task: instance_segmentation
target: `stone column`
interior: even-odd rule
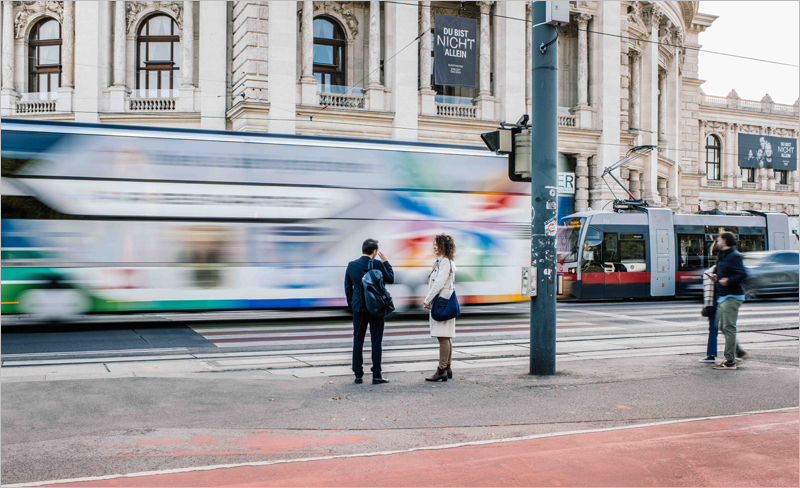
[[[397,53],[391,62],[387,64],[385,77],[387,88],[391,90],[391,105],[390,110],[394,112],[392,127],[392,138],[396,140],[417,141],[417,134],[419,109],[417,101],[418,97],[418,73],[419,63],[417,49],[402,49],[414,41],[418,33],[418,3],[384,3],[386,23],[386,52]]]
[[[725,181],[725,186],[728,188],[736,188],[736,173],[741,177],[741,172],[736,170],[737,166],[736,155],[736,148],[734,132],[734,124],[728,123],[726,125],[725,148],[722,155],[723,169],[723,178]]]
[[[179,92],[179,98],[175,107],[180,111],[192,112],[195,111],[195,107],[194,66],[194,2],[191,0],[183,1],[183,24],[181,40],[181,49],[182,51],[180,71],[181,75],[181,84]]]
[[[668,73],[666,71],[662,71],[659,75],[658,82],[658,135],[659,141],[666,142],[666,115],[667,110],[666,106],[667,94],[666,88],[667,82],[667,77]]]
[[[302,35],[302,55],[301,76],[300,80],[301,88],[301,104],[318,106],[319,100],[317,93],[317,82],[313,75],[313,1],[309,0],[302,1],[302,23],[301,27]]]
[[[657,203],[661,206],[665,206],[667,203],[667,182],[665,178],[657,178],[657,189],[659,197],[659,201]]]
[[[579,124],[580,128],[588,129],[593,127],[593,114],[588,102],[588,81],[589,77],[588,68],[588,24],[593,15],[582,13],[576,16],[578,28],[578,67],[577,77],[578,103],[575,112],[579,117]]]
[[[421,115],[436,115],[435,92],[431,86],[431,53],[432,49],[431,18],[431,1],[422,1],[420,4],[420,30],[422,35],[420,49],[420,89]]]
[[[481,115],[481,119],[486,120],[495,120],[494,107],[494,98],[491,91],[491,34],[490,36],[491,8],[495,1],[482,1],[478,3],[481,13],[480,19],[479,50],[479,95],[477,99]]]
[[[219,66],[225,66],[227,58],[227,2],[211,2],[199,2],[199,30],[202,34],[199,39],[198,78],[198,84],[203,97],[201,105],[201,129],[218,130],[227,130],[226,118],[227,78],[225,70],[219,69]]]
[[[420,32],[421,36],[420,41],[420,90],[427,90],[431,89],[430,78],[431,80],[431,52],[432,48],[431,37],[431,1],[422,1],[420,4]],[[372,4],[377,2],[369,2]]]
[[[295,120],[297,92],[296,84],[297,62],[297,23],[296,2],[268,2],[267,32],[269,45],[267,52],[267,65],[269,72],[267,79],[268,96],[270,105],[268,116],[268,132],[273,133],[294,134],[296,130]]]
[[[114,17],[111,2],[95,2],[77,1],[75,5],[75,18],[80,20],[82,26],[90,26],[86,28],[75,29],[75,80],[74,117],[76,122],[99,123],[100,102],[104,96],[103,91],[107,89],[108,83],[112,76],[111,70],[113,61],[109,55],[109,43],[112,39],[112,23],[108,21]]]
[[[74,69],[75,47],[74,39],[75,27],[75,1],[64,1],[63,9],[62,28],[62,85],[57,89],[58,95],[56,102],[56,112],[73,112],[74,80]]]
[[[74,70],[75,48],[75,41],[74,37],[75,29],[75,1],[65,1],[63,7],[62,46],[63,53],[62,58],[63,62],[62,67],[62,87],[74,88]]]
[[[637,200],[641,198],[640,173],[638,170],[629,169],[629,181],[630,191]]]
[[[19,97],[14,88],[14,29],[13,2],[9,1],[2,1],[3,10],[2,57],[2,90],[0,96],[0,112],[3,115],[12,115],[14,110],[14,104]]]
[[[593,75],[589,80],[598,119],[602,124],[597,155],[592,158],[596,163],[598,170],[590,176],[594,179],[606,168],[617,162],[621,158],[620,135],[621,65],[620,61],[621,47],[621,39],[617,37],[592,33],[589,46],[592,59]],[[621,20],[619,3],[611,2],[598,2],[597,15],[593,22],[594,30],[601,32],[620,32]],[[614,198],[610,191],[602,181],[595,180],[598,184],[590,184],[590,207],[599,210]]]
[[[532,109],[531,107],[532,101],[531,88],[532,90],[532,32],[532,1],[526,1],[526,9],[525,17],[526,21],[525,34],[526,43],[525,52],[525,80],[526,86],[525,90],[526,104],[526,113],[530,114]]]
[[[640,76],[641,69],[640,65],[641,61],[641,53],[637,51],[631,51],[630,58],[631,72],[630,95],[630,119],[629,128],[633,131],[637,132],[641,129],[640,110]]]
[[[110,112],[126,112],[125,102],[130,93],[126,85],[125,75],[126,73],[126,40],[127,42],[126,2],[121,0],[114,1],[114,20],[113,59],[114,70],[113,71],[113,86],[109,87],[110,93]]]
[[[126,58],[126,8],[125,1],[117,0],[115,2],[113,56],[114,67],[113,78],[113,85],[118,86],[125,86]]]
[[[585,211],[588,207],[589,199],[589,172],[588,163],[589,155],[579,154],[576,157],[576,176],[575,199],[575,212]]]
[[[679,162],[675,161],[672,168],[670,170],[670,175],[667,181],[667,206],[678,212],[681,208],[680,200],[681,188],[681,175]]]
[[[519,45],[524,36],[525,23],[520,21],[524,16],[524,2],[496,2],[493,20],[494,35],[492,41],[494,58],[492,62],[495,70],[494,78],[495,116],[502,121],[518,120],[525,113],[525,91],[524,82],[526,78],[524,52]]]
[[[380,82],[380,52],[381,40],[380,17],[380,2],[374,0],[369,2],[370,7],[369,16],[369,44],[368,49],[369,71],[367,91],[367,95],[369,103],[369,110],[380,111],[384,111],[384,89]]]
[[[642,59],[642,91],[641,95],[642,109],[642,144],[659,145],[659,115],[658,92],[659,88],[658,69],[658,32],[662,11],[659,3],[654,3],[644,8],[645,20],[648,27],[650,42],[645,44]],[[658,192],[658,151],[653,151],[644,159],[644,178],[642,182],[642,199],[656,204],[660,204],[661,198]]]

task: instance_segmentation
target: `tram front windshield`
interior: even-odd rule
[[[570,263],[577,262],[578,258],[579,241],[581,230],[586,218],[563,218],[557,230],[557,259],[558,263]]]

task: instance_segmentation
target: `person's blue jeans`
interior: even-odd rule
[[[711,314],[709,317],[709,334],[707,350],[707,356],[717,357],[717,349],[718,327],[716,321],[716,303],[715,303]]]
[[[353,312],[354,332],[354,339],[352,368],[354,373],[357,378],[363,377],[363,347],[368,325],[371,335],[371,346],[372,368],[373,377],[381,377],[382,340],[384,329],[384,317],[378,317],[363,313],[359,313]]]

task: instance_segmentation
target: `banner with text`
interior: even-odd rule
[[[740,133],[738,142],[739,166],[746,168],[764,168],[780,170],[797,170],[797,140],[795,139],[753,134],[744,134]]]
[[[456,87],[476,87],[476,62],[478,49],[477,38],[477,20],[443,15],[435,15],[434,66],[435,84]]]

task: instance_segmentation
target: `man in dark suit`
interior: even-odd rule
[[[378,250],[378,241],[373,239],[366,239],[362,245],[362,256],[348,264],[345,277],[345,290],[348,306],[353,311],[354,334],[353,361],[352,369],[355,374],[355,383],[359,384],[363,383],[363,346],[368,324],[371,335],[371,345],[373,384],[389,383],[381,374],[382,339],[384,328],[384,317],[371,316],[367,311],[363,301],[361,281],[368,270],[371,261],[374,268],[382,272],[385,284],[394,284],[394,275],[393,270],[385,255]],[[380,260],[376,260],[375,256],[379,256]]]

